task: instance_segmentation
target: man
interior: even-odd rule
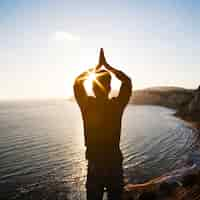
[[[76,78],[74,85],[74,92],[76,100],[81,110],[84,127],[84,131],[86,151],[86,157],[88,161],[88,172],[86,185],[87,193],[87,200],[102,200],[104,191],[105,188],[107,191],[109,200],[120,200],[121,198],[123,187],[123,176],[122,163],[123,157],[119,145],[120,141],[121,123],[122,115],[132,93],[132,84],[130,78],[122,72],[110,66],[106,61],[104,56],[103,49],[101,49],[99,63],[95,69],[91,69],[83,73]],[[109,72],[113,73],[122,83],[120,89],[118,97],[109,99],[109,95],[111,88],[111,76]],[[84,87],[84,82],[93,70],[93,72],[97,78],[93,80],[93,90],[95,97],[88,96]],[[100,66],[104,66],[107,70],[102,70]]]

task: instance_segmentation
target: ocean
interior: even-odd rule
[[[87,162],[85,159],[85,152],[82,121],[80,112],[76,103],[65,100],[37,100],[33,101],[16,101],[0,102],[0,200],[9,199],[10,200],[19,199],[43,199],[85,200],[85,184],[87,169]],[[199,150],[200,141],[197,131],[185,122],[173,116],[174,110],[169,109],[157,106],[142,106],[128,105],[125,111],[122,122],[121,148],[124,156],[124,163],[123,161],[125,181],[133,183],[140,183],[163,174],[181,166],[187,161],[187,157],[193,152]]]

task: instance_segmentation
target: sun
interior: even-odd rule
[[[102,75],[95,73],[95,71],[90,71],[88,75],[86,80],[84,82],[84,86],[88,95],[94,95],[93,90],[93,82],[94,82],[99,85],[99,88],[100,86],[102,90],[104,90],[103,86],[101,84],[98,80],[97,77]],[[111,74],[112,78],[111,85],[112,91],[111,89],[111,96],[116,95],[117,93],[115,92],[119,90],[121,86],[121,82],[115,77]],[[115,90],[113,94],[113,91],[112,90]]]
[[[88,81],[92,83],[95,79],[96,81],[96,76],[95,72],[91,72],[87,78]]]

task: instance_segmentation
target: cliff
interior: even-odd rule
[[[151,88],[142,90],[136,90],[133,94],[131,99],[130,102],[131,103],[139,105],[144,105],[142,104],[151,105],[156,105],[163,106],[175,109],[177,109],[185,105],[192,100],[193,96],[193,90],[188,90],[183,88],[173,87],[153,87],[155,88]]]
[[[138,105],[156,105],[163,106],[175,109],[176,110],[176,114],[175,115],[189,121],[196,122],[199,129],[200,121],[200,85],[199,88],[195,90],[190,90],[182,88],[174,87],[156,87],[142,90],[138,90],[134,91],[132,96],[130,100],[130,103]]]
[[[188,120],[195,122],[200,122],[200,85],[199,88],[193,92],[192,99],[185,104],[184,105],[184,106],[178,108],[176,114],[176,115]]]

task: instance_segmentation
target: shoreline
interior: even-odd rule
[[[199,161],[200,155],[200,151],[197,156],[194,152],[194,154],[190,156],[185,164],[180,168],[175,169],[158,177],[149,180],[139,184],[133,184],[129,183],[124,187],[125,191],[124,195],[123,200],[131,200],[129,199],[136,200],[187,200],[185,199],[195,200],[200,199],[200,159]],[[197,130],[200,135],[200,122],[195,121],[190,119],[179,116],[176,113],[172,115],[182,120],[191,128]],[[168,108],[163,106],[161,107]]]
[[[196,200],[200,198],[200,159],[199,161],[200,152],[197,156],[193,155],[189,159],[187,164],[178,169],[176,169],[162,175],[162,176],[152,179],[140,184],[134,184],[128,183],[125,187],[125,195],[124,200],[134,199],[135,200],[177,200],[175,199],[183,200],[188,199],[192,200]],[[197,130],[198,133],[200,133],[200,121],[196,121],[192,120],[192,117],[184,117],[179,115],[175,112],[175,113],[171,115],[182,120],[190,127]],[[160,106],[166,108],[170,108],[162,105],[152,105],[155,106]],[[148,105],[150,104],[139,104],[142,106]],[[136,105],[138,104],[131,103],[129,104]],[[175,111],[178,109],[173,109]]]
[[[177,110],[178,109],[174,108],[168,106],[155,104],[139,104],[130,102],[129,105],[138,106],[156,106],[165,108],[174,110],[176,112],[173,114],[172,115],[182,120],[192,127],[198,130],[199,132],[200,130],[200,121],[196,121],[191,118],[193,117],[188,116],[186,117],[182,116],[179,114],[177,114]]]
[[[200,132],[200,121],[196,121],[191,119],[191,117],[183,117],[175,113],[174,115],[173,113],[174,116],[184,121],[192,127],[196,129]]]

